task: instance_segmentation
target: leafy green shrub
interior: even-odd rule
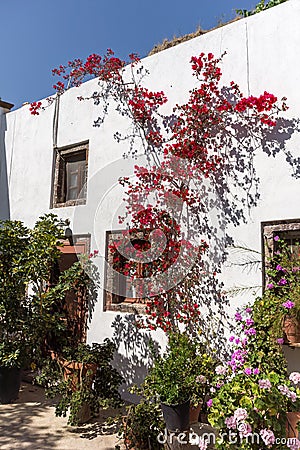
[[[130,405],[127,410],[127,415],[123,418],[123,422],[121,432],[127,449],[144,450],[148,449],[159,450],[163,448],[157,441],[157,437],[164,428],[164,422],[162,418],[160,406],[157,404],[143,400],[137,405]]]
[[[171,405],[183,403],[187,400],[191,398],[191,403],[195,405],[202,403],[208,390],[216,362],[209,353],[206,345],[190,338],[186,333],[174,333],[169,335],[169,340],[167,350],[163,356],[155,355],[154,364],[145,380],[143,385],[149,396],[158,396],[161,402]]]

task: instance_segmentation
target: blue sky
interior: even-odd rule
[[[125,58],[130,52],[136,52],[141,56],[146,56],[153,46],[166,38],[170,38],[195,31],[198,25],[205,29],[213,28],[221,20],[229,20],[235,16],[235,9],[253,9],[258,0],[125,0],[0,0],[1,39],[0,44],[1,67],[0,72],[0,96],[3,100],[14,103],[17,108],[25,101],[33,101],[51,95],[54,79],[51,74],[51,69],[77,57],[84,58],[92,53],[104,53],[107,48],[112,48],[118,56]]]

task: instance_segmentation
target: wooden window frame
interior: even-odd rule
[[[55,149],[55,161],[54,178],[53,185],[52,208],[68,207],[69,206],[85,205],[87,197],[86,186],[87,186],[88,166],[89,144],[88,140],[83,142]],[[71,200],[66,200],[67,191],[66,190],[66,162],[64,158],[71,157],[84,152],[85,152],[85,178],[82,182],[82,185],[85,190],[82,198]]]
[[[265,290],[267,282],[266,275],[266,271],[269,266],[269,261],[273,256],[276,249],[276,243],[273,238],[277,235],[283,238],[293,238],[299,236],[300,241],[300,219],[287,219],[285,220],[281,220],[262,222],[261,225],[262,247],[262,279],[263,291]]]
[[[139,314],[146,314],[146,301],[137,299],[133,302],[127,300],[120,301],[120,296],[111,292],[113,291],[112,287],[116,281],[113,277],[109,278],[107,271],[105,269],[104,278],[104,287],[103,291],[104,305],[104,311],[111,311],[128,313]],[[112,231],[106,231],[106,237],[105,258],[109,266],[113,267],[113,254],[109,250],[109,246],[111,243],[122,239],[124,230],[116,230]],[[144,240],[144,232],[137,232],[132,235],[131,240]]]
[[[78,235],[72,235],[72,243],[67,239],[60,240],[62,245],[59,249],[62,254],[89,254],[91,245],[91,234],[82,234]],[[87,341],[88,315],[89,307],[88,305],[89,299],[88,297],[84,299],[85,304],[80,305],[81,309],[79,313],[83,314],[81,318],[82,322],[82,338],[81,342],[85,343]]]

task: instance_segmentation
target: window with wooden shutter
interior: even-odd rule
[[[52,203],[53,207],[72,206],[80,204],[85,204],[86,196],[87,169],[88,165],[88,142],[83,143],[61,148],[56,150],[55,174],[54,178],[53,199]]]

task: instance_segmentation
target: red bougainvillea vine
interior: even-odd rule
[[[266,92],[258,96],[245,97],[236,83],[232,82],[227,86],[221,85],[222,72],[221,65],[224,55],[217,59],[212,53],[191,57],[191,67],[196,81],[186,103],[169,108],[169,115],[161,112],[166,110],[167,97],[163,91],[152,92],[145,87],[144,79],[147,74],[136,54],[132,54],[128,64],[116,57],[109,49],[105,56],[91,55],[84,61],[77,59],[52,71],[61,78],[53,87],[60,96],[66,89],[78,86],[87,79],[94,77],[99,80],[99,91],[90,96],[94,102],[115,103],[117,111],[131,120],[131,129],[127,137],[130,142],[128,153],[135,155],[142,145],[148,160],[148,164],[135,166],[135,179],[123,178],[119,182],[125,187],[126,195],[127,213],[119,222],[128,224],[127,237],[129,247],[120,241],[112,243],[109,250],[113,256],[113,269],[124,276],[125,283],[129,286],[127,298],[131,296],[145,302],[147,316],[138,323],[151,329],[161,328],[167,332],[178,328],[182,324],[194,332],[201,322],[201,310],[204,304],[210,310],[214,295],[217,303],[221,304],[216,273],[224,259],[224,247],[230,239],[226,232],[227,223],[237,224],[243,220],[245,207],[255,205],[258,199],[257,186],[258,181],[253,162],[255,154],[270,131],[278,127],[277,118],[280,112],[288,109],[283,98],[281,104],[274,95]],[[212,209],[218,210],[217,223],[213,227],[209,222],[209,214]],[[44,106],[39,102],[31,103],[31,113],[37,115]],[[116,139],[124,139],[118,129],[115,135]],[[224,230],[222,238],[218,237],[219,230]],[[103,119],[94,122],[98,126]],[[143,239],[135,238],[142,233]]]

